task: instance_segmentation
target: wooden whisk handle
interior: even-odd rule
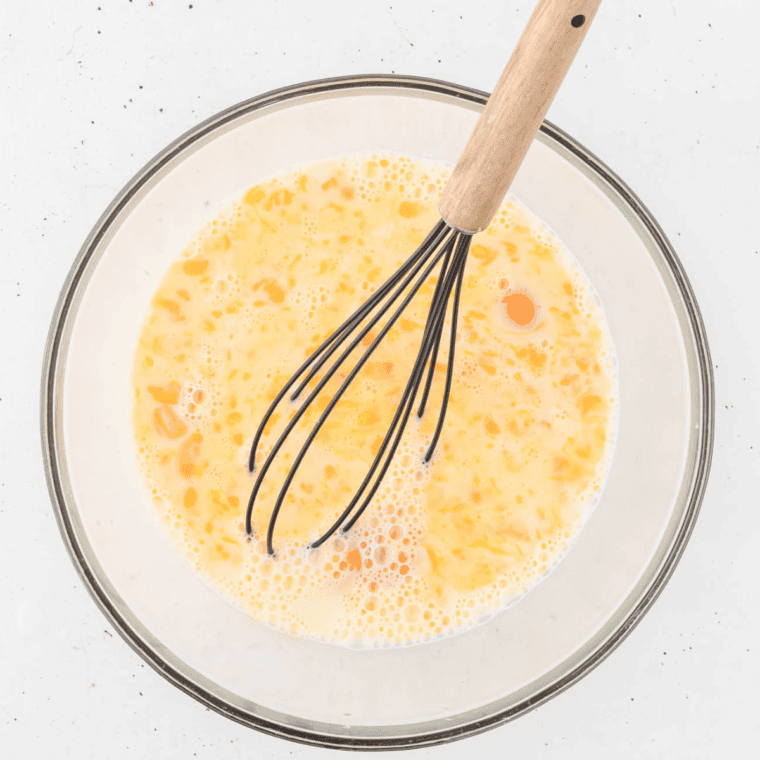
[[[438,208],[443,219],[452,226],[464,232],[477,232],[487,227],[505,196],[523,159],[583,40],[602,0],[540,0],[537,5],[507,65],[490,97],[444,190]]]

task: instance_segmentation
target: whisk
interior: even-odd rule
[[[441,218],[419,247],[383,285],[315,350],[280,390],[260,423],[252,443],[248,465],[254,473],[257,448],[274,411],[287,395],[295,402],[337,352],[338,356],[317,382],[272,447],[257,476],[247,507],[245,526],[247,537],[252,538],[252,511],[265,476],[292,430],[341,366],[400,299],[399,303],[338,389],[314,425],[290,467],[273,507],[266,538],[267,554],[274,556],[273,536],[277,518],[296,473],[321,428],[360,371],[424,284],[439,270],[418,353],[396,411],[368,473],[348,505],[327,531],[309,545],[317,549],[339,530],[345,535],[356,524],[371,502],[390,466],[422,387],[417,414],[422,417],[428,402],[452,293],[449,346],[444,391],[435,431],[423,459],[429,463],[442,433],[452,383],[458,315],[463,278],[472,236],[487,227],[500,205],[596,13],[601,0],[540,0],[480,117],[444,189],[438,208]]]

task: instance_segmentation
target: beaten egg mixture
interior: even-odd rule
[[[404,645],[451,634],[478,623],[518,599],[554,566],[580,529],[603,485],[615,432],[616,382],[613,347],[589,282],[558,241],[512,198],[505,202],[489,228],[473,238],[462,289],[452,390],[443,434],[431,462],[423,466],[423,455],[435,428],[445,377],[449,327],[444,332],[431,399],[423,419],[413,416],[381,489],[354,529],[309,552],[306,547],[338,517],[365,476],[399,402],[421,340],[435,279],[431,278],[378,349],[326,423],[297,473],[274,532],[275,558],[267,557],[264,539],[273,504],[300,445],[350,367],[325,388],[268,473],[253,512],[254,539],[247,541],[243,520],[254,478],[246,467],[251,440],[266,409],[295,369],[413,252],[438,220],[436,205],[449,169],[429,162],[391,155],[362,155],[316,163],[254,187],[204,228],[167,271],[153,298],[135,352],[132,377],[134,431],[139,465],[160,519],[190,563],[211,585],[254,617],[288,633],[353,646]],[[257,460],[259,465],[298,405],[289,401],[280,407],[266,429]]]

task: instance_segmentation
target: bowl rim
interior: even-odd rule
[[[514,706],[461,726],[442,728],[422,734],[387,737],[337,736],[281,724],[231,705],[163,660],[140,636],[123,617],[89,563],[76,534],[61,477],[58,440],[63,436],[56,423],[56,389],[64,374],[59,359],[65,355],[65,330],[72,307],[76,307],[78,286],[99,245],[115,221],[141,188],[191,145],[240,117],[274,106],[286,106],[297,98],[341,95],[368,88],[460,100],[480,109],[486,104],[488,93],[440,80],[406,75],[368,74],[314,80],[275,89],[233,105],[191,128],[145,164],[123,187],[98,220],[79,251],[66,278],[54,310],[44,352],[40,404],[40,429],[45,476],[56,520],[70,558],[91,597],[122,638],[148,664],[171,683],[207,707],[235,721],[274,736],[309,745],[339,749],[387,750],[438,745],[474,735],[519,717],[569,688],[607,658],[627,637],[654,603],[675,570],[694,528],[707,485],[714,443],[714,381],[710,353],[701,313],[683,266],[659,224],[639,198],[613,170],[561,129],[545,120],[539,129],[545,138],[575,158],[586,172],[602,182],[648,232],[666,264],[682,298],[698,362],[696,403],[699,407],[699,437],[690,484],[682,483],[682,500],[686,502],[683,517],[670,546],[648,588],[604,643],[557,681]]]

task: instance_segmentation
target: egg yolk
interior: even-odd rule
[[[532,300],[529,296],[523,293],[508,293],[503,300],[507,317],[514,323],[521,327],[526,327],[535,319],[536,309]]]

